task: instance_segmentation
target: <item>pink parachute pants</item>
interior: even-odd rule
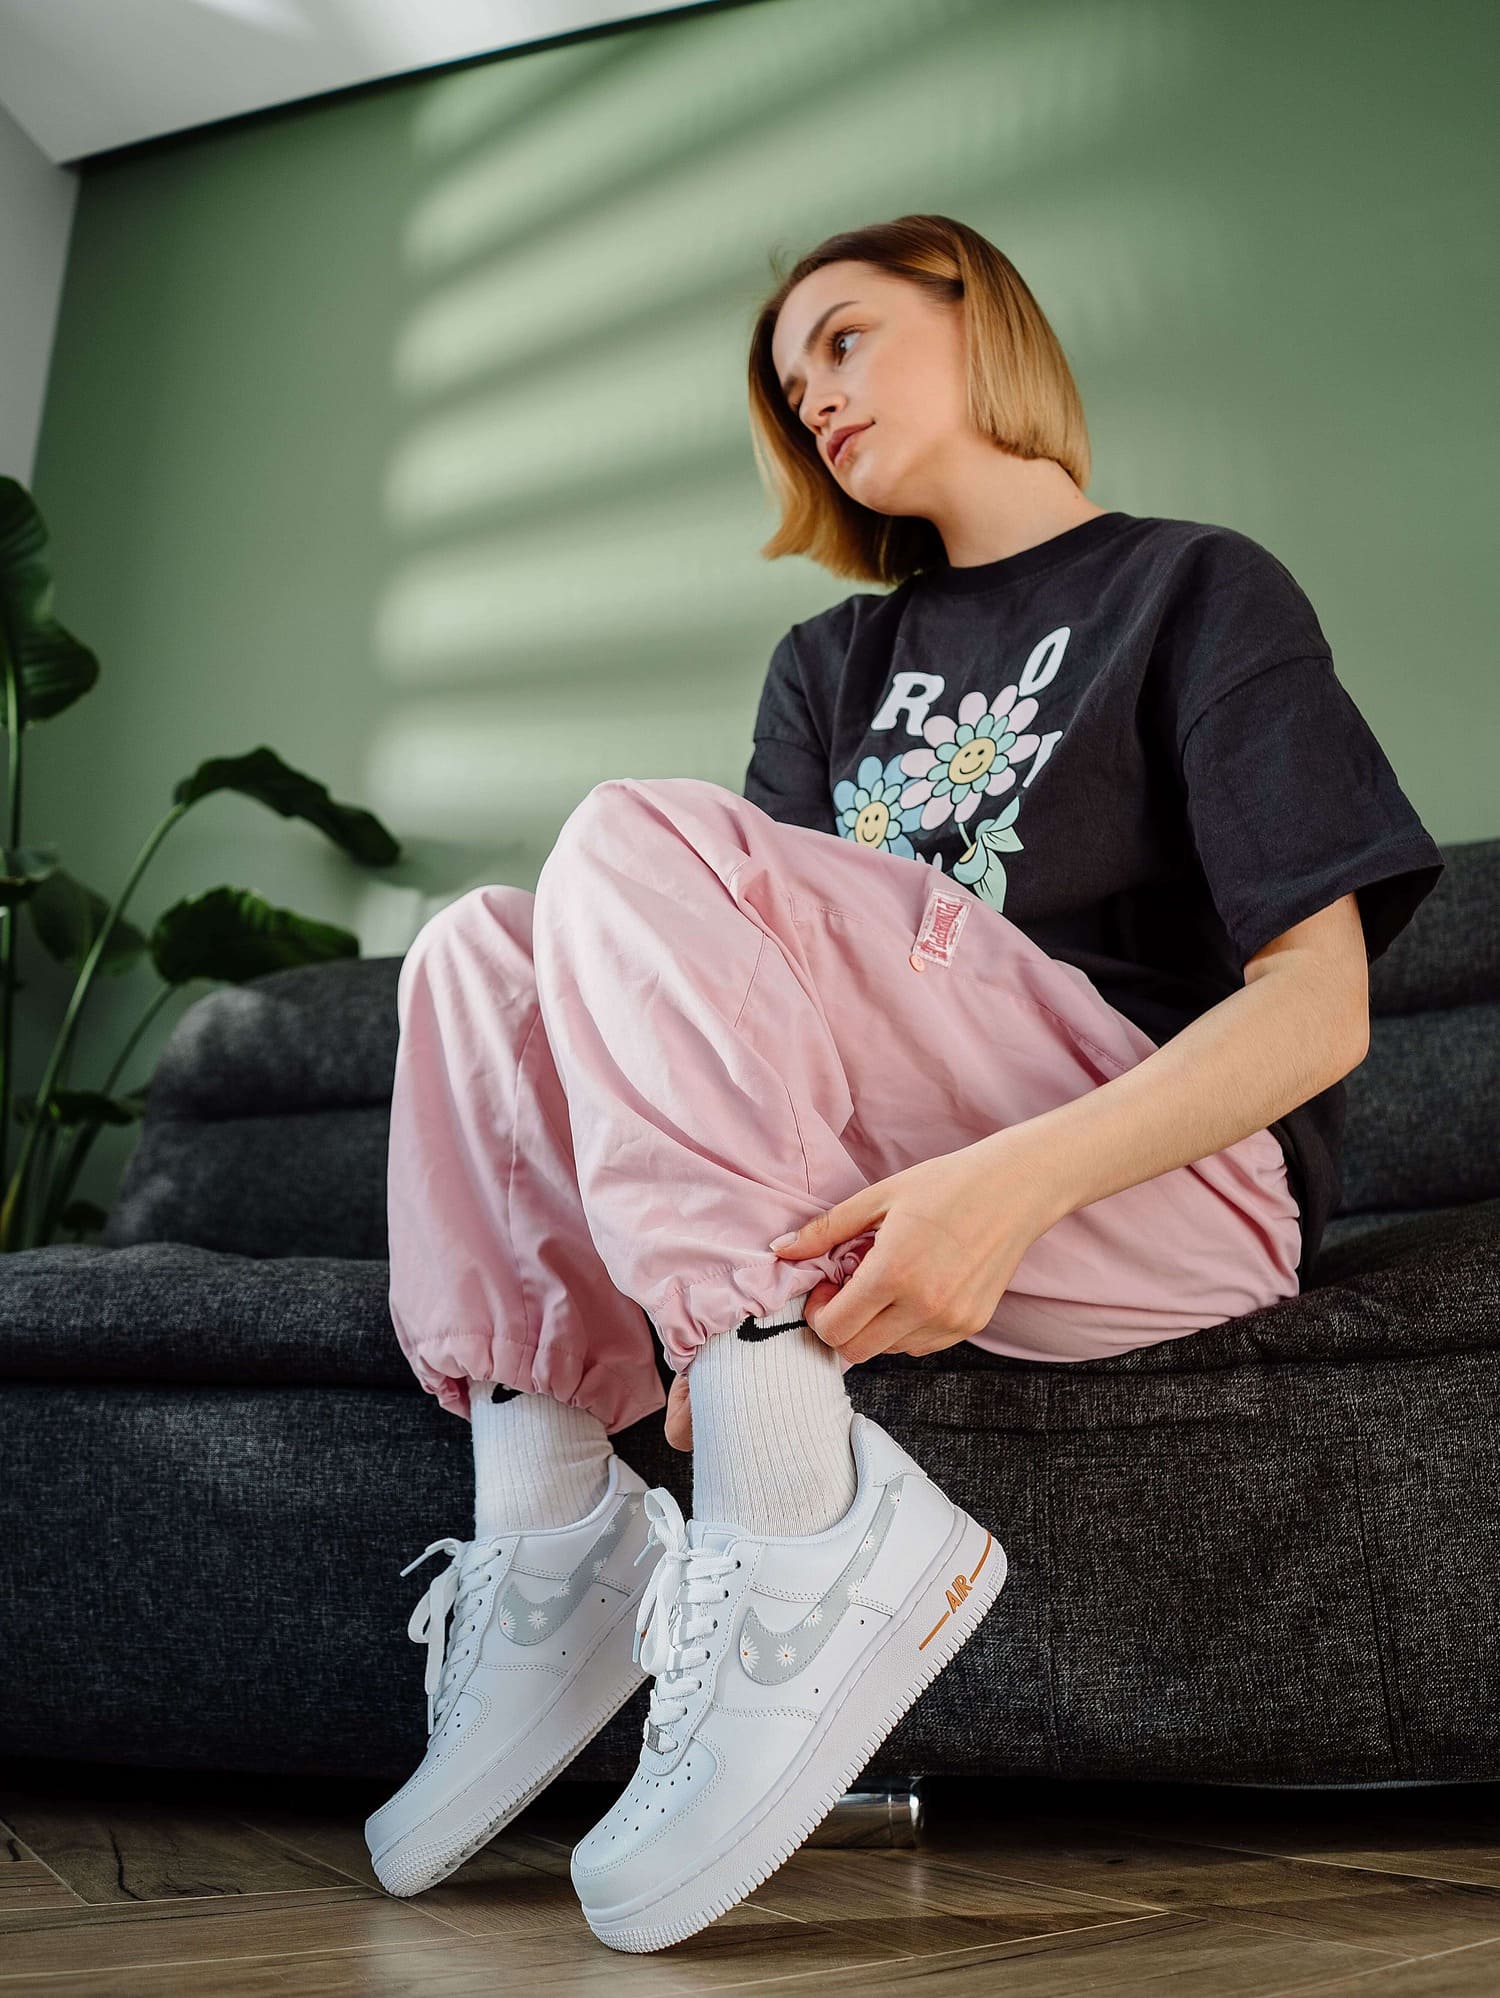
[[[603,781],[569,815],[532,891],[502,884],[472,888],[425,923],[401,966],[388,1173],[391,1318],[409,1364],[445,1409],[468,1417],[468,1379],[486,1379],[588,1408],[613,1432],[665,1406],[651,1329],[678,1374],[703,1341],[857,1269],[874,1233],[791,1264],[766,1245],[868,1184],[1043,1113],[1131,1068],[1158,1044],[1107,1002],[1082,971],[1049,956],[998,910],[930,865],[779,820],[713,781],[679,778]],[[1054,1363],[1105,1356],[1179,1337],[1298,1293],[1300,1227],[1280,1145],[1266,1130],[1064,1215],[1029,1247],[977,1344],[1001,1354]]]

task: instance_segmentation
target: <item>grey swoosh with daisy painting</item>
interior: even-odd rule
[[[527,1597],[513,1581],[508,1584],[500,1600],[497,1615],[502,1632],[514,1643],[535,1645],[553,1634],[579,1604],[585,1591],[601,1573],[623,1532],[640,1508],[639,1494],[620,1504],[611,1520],[555,1592],[538,1602]]]
[[[769,1630],[752,1606],[747,1611],[740,1627],[738,1648],[741,1665],[748,1677],[760,1685],[775,1685],[802,1671],[817,1654],[849,1608],[850,1595],[864,1577],[879,1552],[911,1473],[905,1473],[889,1482],[874,1521],[844,1568],[798,1623],[785,1630]]]

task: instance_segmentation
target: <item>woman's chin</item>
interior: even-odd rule
[[[884,514],[895,514],[901,510],[887,480],[883,481],[877,476],[861,476],[859,468],[851,467],[851,475],[844,480],[844,488],[848,497],[865,507]]]

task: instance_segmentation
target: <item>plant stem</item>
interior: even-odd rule
[[[49,1109],[60,1068],[65,1060],[97,966],[112,931],[152,856],[172,826],[191,808],[189,804],[174,805],[146,840],[125,882],[85,956],[39,1088],[15,1172],[0,1206],[0,1253],[12,1250],[16,1216],[24,1193],[27,1170]]]
[[[34,1246],[46,1246],[60,1220],[61,1213],[101,1126],[98,1122],[81,1126],[71,1132],[67,1150],[52,1181]],[[164,982],[122,1048],[101,1087],[105,1095],[112,1093],[121,1072],[144,1032],[167,1001],[179,988]]]
[[[8,1159],[10,1125],[16,935],[18,904],[10,904],[0,914],[0,1029],[0,1184],[4,1183]],[[0,662],[4,675],[5,724],[8,741],[9,846],[14,850],[20,846],[22,766],[18,684],[15,666],[3,626],[0,626]]]

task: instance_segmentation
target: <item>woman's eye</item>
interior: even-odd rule
[[[838,342],[846,338],[857,337],[859,329],[845,328],[825,337],[825,345],[831,354],[838,353]],[[794,417],[800,417],[802,408],[801,400],[791,408]],[[843,358],[841,352],[838,357]]]

